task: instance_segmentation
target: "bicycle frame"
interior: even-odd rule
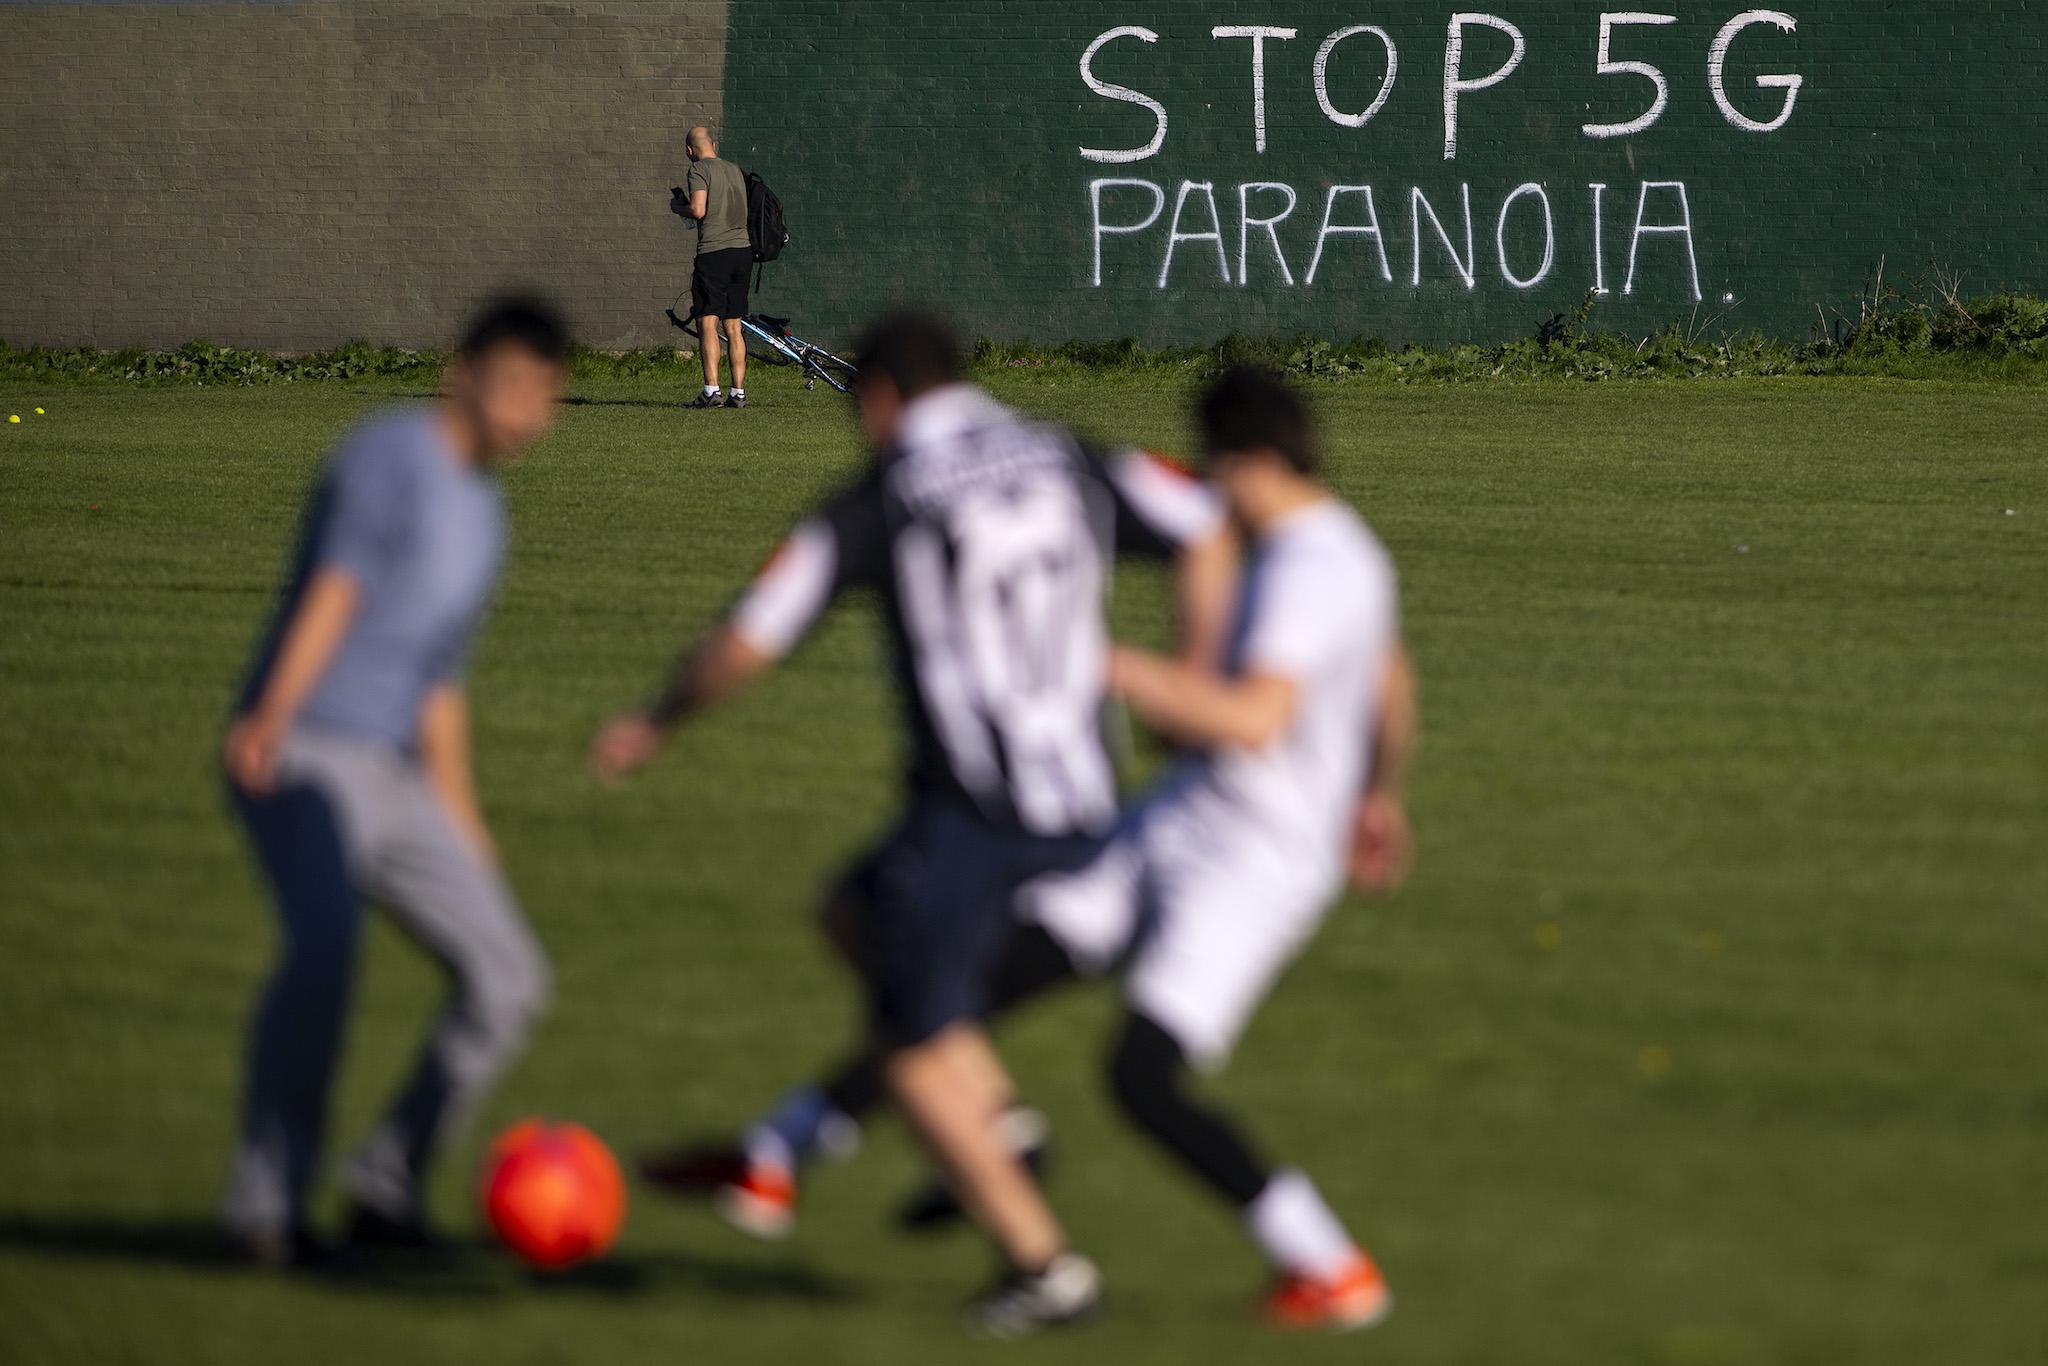
[[[755,313],[740,320],[742,332],[783,359],[781,363],[796,364],[804,376],[804,388],[813,390],[819,378],[841,394],[851,395],[851,381],[858,376],[856,368],[839,356],[789,331],[786,320]],[[687,334],[701,338],[695,315],[686,321],[669,309],[668,315],[672,323]]]
[[[842,394],[851,395],[850,381],[858,374],[852,365],[822,347],[807,341],[789,330],[784,322],[761,315],[750,315],[742,320],[742,330],[800,366],[805,376],[805,388],[812,389],[819,378]]]

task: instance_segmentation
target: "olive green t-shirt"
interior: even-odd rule
[[[706,214],[699,222],[697,254],[733,248],[745,248],[750,245],[747,228],[747,202],[744,176],[737,166],[717,158],[704,158],[689,165],[686,187],[693,197],[698,190],[707,191]]]

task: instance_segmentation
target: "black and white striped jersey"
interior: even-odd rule
[[[1101,722],[1107,635],[1103,616],[1111,556],[1120,550],[1164,556],[1221,528],[1221,510],[1205,487],[1157,458],[1132,450],[1106,455],[1090,450],[1064,429],[1026,419],[971,385],[955,384],[921,395],[904,411],[897,441],[869,473],[798,526],[741,598],[731,623],[756,648],[778,657],[795,646],[838,592],[857,586],[877,589],[907,716],[913,793],[965,798],[997,824],[1048,835],[1100,830],[1116,816],[1117,785]]]

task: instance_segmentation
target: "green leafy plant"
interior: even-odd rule
[[[1966,297],[1959,277],[1936,270],[1903,289],[1885,282],[1883,262],[1851,311],[1819,309],[1808,338],[1791,342],[1755,332],[1717,332],[1723,315],[1692,316],[1640,337],[1596,327],[1597,297],[1540,323],[1531,335],[1499,343],[1392,347],[1376,336],[1343,341],[1310,334],[1262,339],[1233,334],[1208,347],[1146,348],[1134,337],[1042,345],[981,340],[971,354],[977,372],[1068,367],[1097,372],[1183,372],[1201,376],[1233,364],[1256,363],[1312,381],[1352,379],[1399,384],[1518,380],[1700,379],[1845,374],[2039,380],[2048,375],[2048,299],[2006,290]],[[293,356],[193,342],[170,351],[0,346],[0,377],[20,381],[235,385],[377,379],[431,385],[447,360],[441,353],[350,343],[330,350]],[[685,383],[698,373],[694,356],[659,347],[619,353],[579,349],[572,363],[577,380],[672,376]]]

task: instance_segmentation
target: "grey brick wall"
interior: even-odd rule
[[[686,281],[683,234],[666,210],[667,186],[681,179],[683,131],[721,113],[727,6],[720,0],[579,0],[578,4],[501,0],[360,0],[356,3],[0,5],[0,337],[15,343],[173,344],[194,338],[288,350],[357,339],[439,345],[477,297],[510,282],[541,288],[561,300],[586,341],[617,348],[673,338],[659,311]]]

